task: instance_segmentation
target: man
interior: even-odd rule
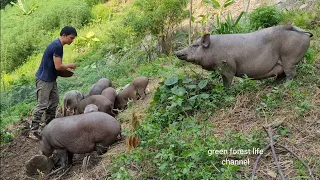
[[[60,37],[56,39],[51,43],[47,47],[43,55],[41,63],[35,75],[36,77],[36,90],[37,104],[34,111],[33,116],[31,130],[29,137],[33,139],[37,139],[32,133],[36,131],[40,132],[40,124],[43,113],[46,113],[46,117],[45,119],[47,125],[51,120],[55,118],[56,110],[58,106],[59,102],[59,98],[56,79],[57,79],[57,76],[72,76],[73,74],[69,69],[76,69],[76,65],[74,63],[68,64],[62,64],[63,54],[63,46],[67,44],[70,45],[73,41],[77,35],[76,28],[69,26],[67,26],[62,29],[60,33]]]

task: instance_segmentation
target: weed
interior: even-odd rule
[[[262,97],[262,101],[259,105],[256,110],[261,113],[263,113],[264,116],[273,116],[275,112],[273,111],[283,105],[283,101],[285,98],[285,92],[281,89],[278,88],[280,87],[274,87],[271,91]]]
[[[245,13],[246,12],[241,12],[237,18],[235,19],[233,19],[232,15],[229,11],[226,17],[222,16],[222,11],[227,7],[233,4],[235,2],[232,0],[227,0],[222,4],[215,0],[202,0],[205,2],[212,5],[213,8],[218,10],[218,14],[216,16],[216,24],[213,28],[214,30],[210,33],[213,34],[228,34],[239,33],[240,31],[239,27],[238,29],[238,24],[240,20]]]
[[[276,9],[278,8],[274,6],[261,6],[250,13],[250,23],[252,28],[256,30],[261,28],[265,28],[269,27],[274,26],[280,23],[283,17],[283,16],[280,10]]]
[[[1,133],[1,142],[7,143],[12,141],[14,137],[15,136],[11,133],[7,132],[3,133]]]
[[[209,154],[207,150],[215,150],[235,148],[248,149],[246,148],[261,147],[263,144],[257,139],[261,138],[260,133],[255,132],[250,136],[233,132],[228,132],[225,139],[219,139],[212,134],[214,127],[206,122],[198,123],[198,120],[193,117],[188,117],[178,123],[171,123],[166,129],[162,130],[160,126],[147,119],[136,132],[139,136],[143,138],[139,147],[128,154],[122,155],[117,158],[112,160],[112,178],[123,174],[132,178],[128,171],[133,169],[132,163],[140,169],[139,174],[140,178],[147,178],[151,174],[156,177],[167,179],[213,179],[217,178],[222,179],[231,179],[244,176],[236,173],[240,168],[239,166],[227,165],[222,165],[221,161],[229,157],[226,155]],[[245,155],[238,155],[237,158],[245,158]],[[228,141],[231,137],[235,141]]]

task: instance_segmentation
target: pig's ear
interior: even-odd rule
[[[33,132],[34,136],[38,138],[40,141],[42,138],[42,136],[37,132]]]
[[[206,48],[210,46],[210,34],[205,34],[202,38],[202,45]]]

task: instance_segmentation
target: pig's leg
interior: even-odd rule
[[[226,89],[229,89],[231,86],[234,75],[235,77],[236,71],[236,67],[235,62],[234,61],[229,61],[229,63],[227,61],[223,61],[222,64],[221,68],[222,72],[222,74],[223,84]],[[233,64],[232,62],[233,62],[234,62]],[[230,62],[231,64],[229,64]]]
[[[294,65],[287,65],[285,66],[284,67],[284,71],[286,76],[286,80],[289,81],[293,79],[295,77],[296,73],[296,66]]]
[[[67,167],[68,161],[67,150],[65,149],[61,149],[63,150],[57,150],[57,154],[59,155],[60,159],[60,164],[63,170],[64,169]]]
[[[138,90],[138,94],[140,98],[140,99],[144,99],[146,95],[145,92],[146,91],[142,88],[138,88],[137,92]]]
[[[97,142],[95,148],[98,154],[98,155],[102,155],[102,154],[106,153],[109,147],[110,146],[118,140],[118,136],[109,136],[107,140],[104,140],[104,142],[98,143]]]
[[[98,155],[101,155],[107,152],[108,148],[108,146],[105,146],[101,143],[96,143],[95,149],[96,149]]]
[[[67,150],[68,162],[67,166],[71,166],[73,162],[73,152],[72,154],[69,150],[68,152]]]
[[[222,74],[223,84],[226,89],[229,89],[232,83],[233,78],[235,74],[235,72],[229,71],[225,71],[223,70]]]

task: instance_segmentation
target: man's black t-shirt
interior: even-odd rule
[[[53,57],[54,56],[62,58],[63,56],[63,47],[59,39],[57,39],[52,42],[52,43],[49,44],[44,53],[42,59],[41,63],[35,75],[37,78],[43,81],[48,82],[55,82],[57,78],[58,74],[58,72],[55,68]]]

